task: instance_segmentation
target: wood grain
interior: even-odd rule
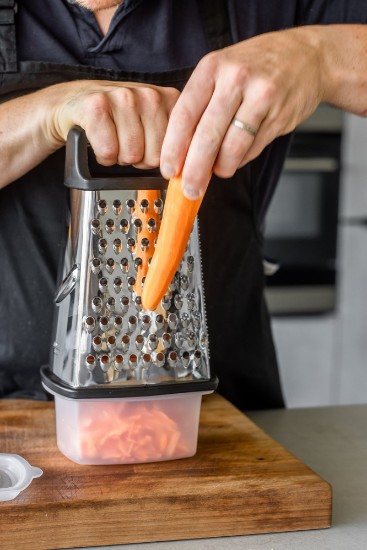
[[[219,395],[210,395],[203,399],[197,456],[176,461],[134,465],[80,466],[66,459],[56,448],[54,404],[22,400],[0,400],[0,452],[18,453],[33,465],[42,468],[44,473],[13,501],[0,503],[0,549],[5,550],[38,550],[154,541],[187,539],[324,528],[329,527],[331,522],[331,487],[300,461],[271,439],[240,412]]]

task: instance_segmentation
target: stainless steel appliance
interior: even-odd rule
[[[93,178],[89,172],[86,135],[81,129],[75,128],[68,135],[65,184],[70,188],[69,232],[61,273],[61,283],[56,295],[54,339],[50,369],[42,369],[43,385],[55,395],[59,446],[62,452],[77,462],[91,464],[97,463],[147,461],[189,456],[195,451],[198,417],[191,418],[192,411],[200,408],[201,395],[215,389],[218,380],[210,374],[198,231],[195,225],[180,266],[159,306],[153,312],[142,309],[141,295],[144,279],[159,231],[160,220],[164,206],[167,182],[159,175],[151,173]],[[181,399],[167,403],[171,395]],[[183,432],[188,434],[184,443],[180,440]],[[110,434],[106,450],[106,434]],[[190,395],[198,398],[193,404]],[[127,433],[120,427],[128,425]],[[139,437],[133,435],[138,429]],[[147,442],[142,450],[142,441]]]
[[[340,181],[340,157],[342,130],[342,116],[340,111],[327,106],[323,106],[296,131],[289,155],[284,166],[284,170],[265,219],[265,239],[264,252],[266,258],[279,267],[267,280],[266,297],[272,314],[281,314],[319,313],[334,310],[336,297],[337,263],[337,231]]]

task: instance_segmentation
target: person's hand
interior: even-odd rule
[[[231,177],[237,169],[259,155],[265,147],[277,137],[290,132],[314,111],[323,98],[324,81],[326,77],[322,61],[321,44],[319,40],[318,27],[305,27],[261,35],[221,50],[209,54],[200,61],[172,111],[164,141],[161,156],[161,169],[163,176],[168,178],[182,171],[184,194],[189,198],[196,198],[204,194],[211,171],[223,178]]]
[[[170,113],[179,95],[175,88],[166,88],[142,84],[84,80],[56,85],[55,92],[60,88],[60,93],[55,94],[58,98],[50,112],[47,125],[48,131],[57,144],[66,141],[67,135],[71,127],[78,125],[84,129],[95,154],[97,162],[106,166],[115,164],[126,165],[133,165],[139,168],[159,167],[161,148]]]

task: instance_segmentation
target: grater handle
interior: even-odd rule
[[[101,177],[92,177],[90,172],[88,158],[88,140],[85,132],[80,126],[75,126],[69,131],[66,144],[65,175],[64,183],[67,187],[87,191],[122,189],[130,189],[134,190],[143,189],[167,189],[168,182],[161,176],[157,170],[139,170],[130,168],[130,175],[126,170],[120,175],[115,174]]]

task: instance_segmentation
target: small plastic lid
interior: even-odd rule
[[[16,454],[12,454],[0,453],[0,502],[12,500],[18,496],[20,492],[29,486],[33,479],[41,476],[43,472],[40,468],[31,466],[24,458]]]

